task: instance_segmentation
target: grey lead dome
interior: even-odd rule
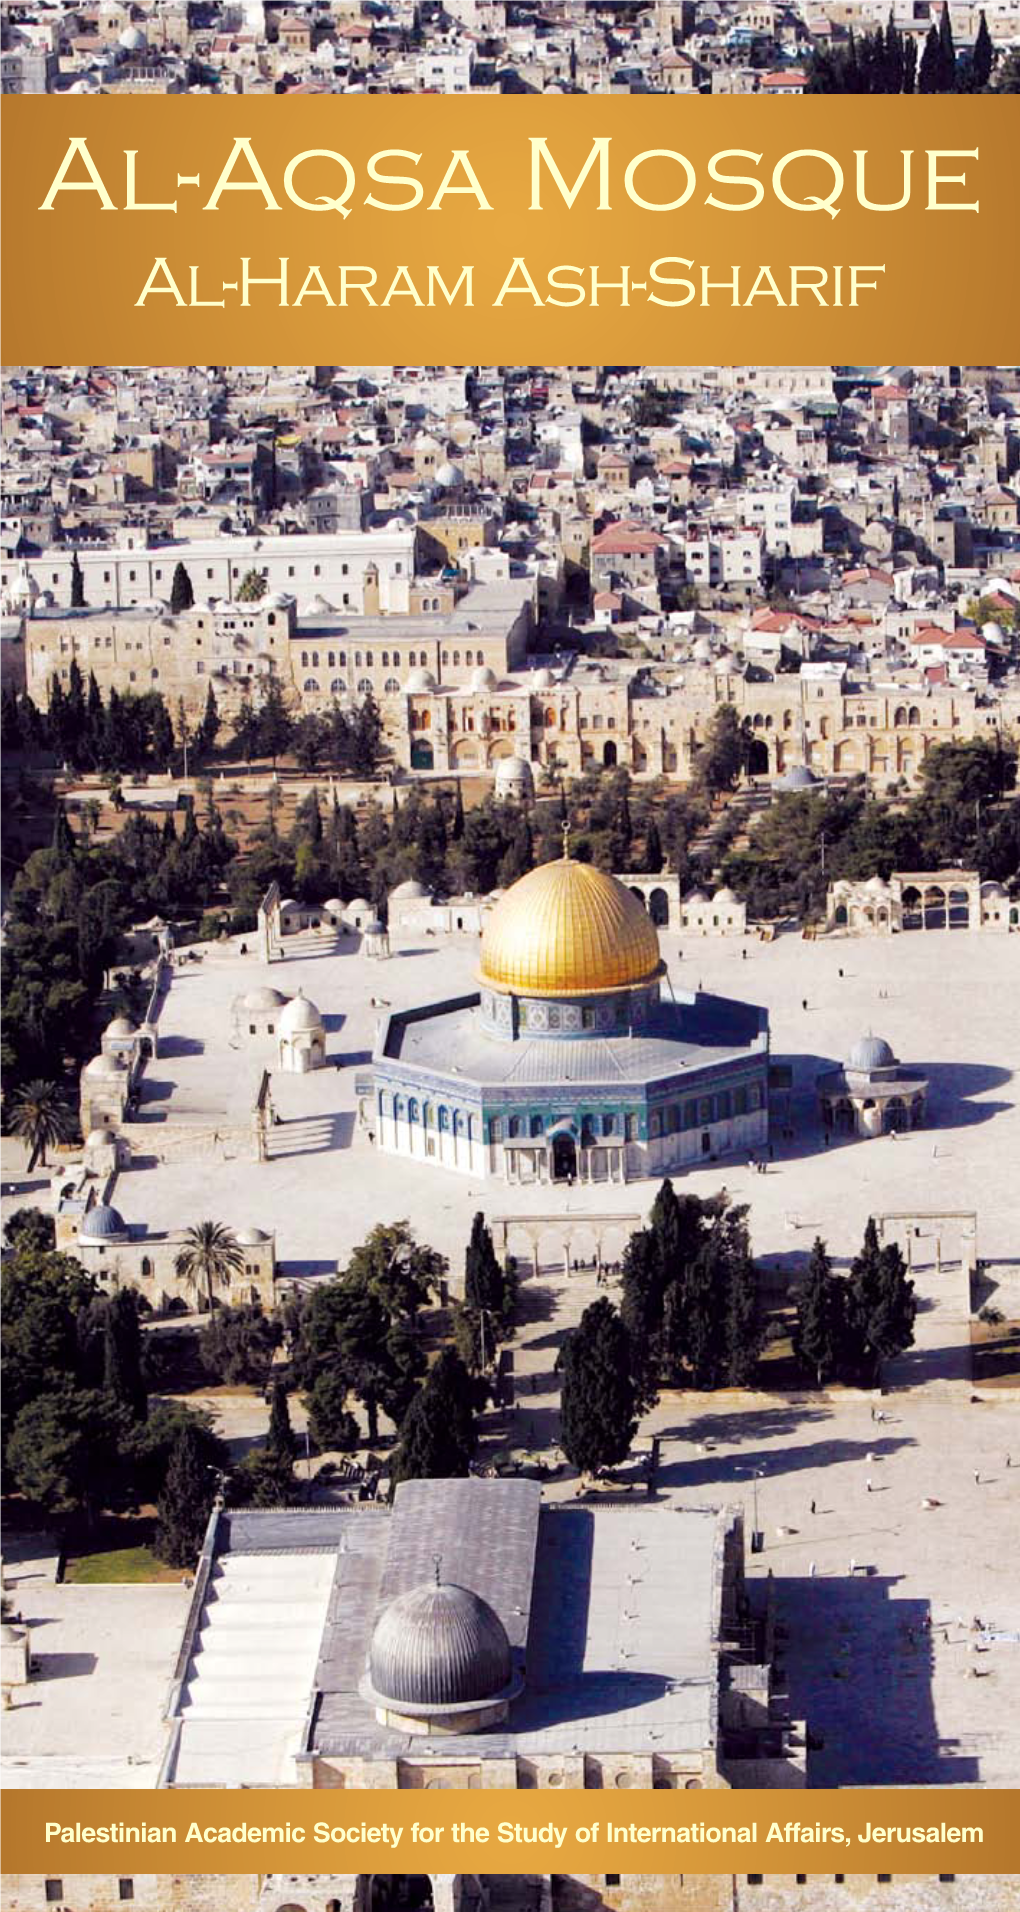
[[[452,1583],[423,1584],[397,1597],[383,1612],[375,1627],[369,1652],[369,1676],[375,1695],[397,1707],[457,1708],[501,1695],[513,1680],[513,1662],[507,1634],[496,1612],[474,1592]]]

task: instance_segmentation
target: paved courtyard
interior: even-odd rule
[[[742,1503],[767,1537],[750,1570],[775,1575],[793,1716],[806,1716],[820,1743],[811,1764],[814,1784],[1020,1783],[1020,1393],[1005,1390],[972,1403],[966,1351],[969,1295],[959,1262],[961,1225],[928,1220],[911,1243],[921,1307],[916,1348],[889,1369],[886,1397],[665,1396],[647,1425],[662,1437],[662,1491],[668,1504]],[[858,1248],[868,1213],[976,1210],[988,1298],[1008,1314],[1020,1314],[1020,1111],[1020,941],[944,932],[880,941],[732,943],[662,941],[674,984],[743,995],[770,1008],[773,1058],[791,1062],[793,1086],[766,1175],[733,1158],[686,1174],[681,1185],[703,1195],[721,1188],[748,1204],[754,1250],[782,1280],[795,1275],[819,1232],[843,1264]],[[562,1222],[644,1212],[656,1186],[511,1190],[377,1155],[356,1125],[354,1078],[373,1048],[378,997],[397,1008],[469,987],[478,946],[423,942],[378,965],[359,954],[311,955],[266,969],[254,956],[216,950],[175,978],[161,1020],[162,1055],[151,1071],[152,1107],[198,1122],[243,1118],[262,1059],[232,1044],[231,1002],[237,993],[267,981],[290,993],[302,986],[324,1013],[331,1066],[309,1077],[273,1076],[273,1095],[281,1118],[271,1161],[201,1159],[133,1170],[120,1178],[115,1199],[128,1220],[163,1229],[204,1218],[275,1228],[283,1271],[309,1277],[332,1270],[376,1221],[408,1216],[423,1237],[448,1254],[457,1280],[472,1212],[554,1217],[541,1245],[542,1273],[525,1284],[527,1318],[514,1350],[518,1401],[505,1432],[513,1445],[540,1450],[557,1441],[555,1350],[596,1290],[593,1276],[562,1273]],[[90,1675],[72,1666],[36,1719],[8,1721],[8,1750],[59,1759],[74,1743],[83,1705],[123,1709],[115,1740],[151,1775],[162,1675],[171,1660],[177,1589],[56,1589],[35,1598],[54,1653],[97,1656]],[[868,1031],[886,1036],[902,1061],[930,1077],[929,1127],[910,1135],[824,1147],[814,1112],[813,1077]],[[221,1399],[223,1429],[241,1448],[266,1422],[263,1402]],[[117,1615],[128,1608],[147,1641],[144,1668],[119,1649]],[[5,1210],[34,1197],[8,1180]]]
[[[806,941],[790,935],[770,944],[661,938],[675,987],[703,986],[760,1002],[770,1009],[773,1059],[793,1063],[792,1141],[775,1143],[775,1159],[763,1176],[735,1157],[684,1174],[683,1185],[702,1195],[725,1185],[734,1199],[749,1202],[755,1251],[794,1271],[820,1231],[838,1259],[856,1251],[868,1213],[918,1208],[978,1209],[980,1255],[994,1264],[995,1300],[1007,1312],[1020,1305],[1020,1255],[1015,1165],[1020,1159],[1020,938],[944,932],[873,941]],[[381,964],[364,957],[352,939],[349,953],[305,956],[270,966],[217,947],[176,974],[161,1015],[161,1055],[149,1070],[146,1108],[199,1124],[245,1120],[268,1049],[249,1049],[234,1036],[230,1007],[238,993],[268,982],[290,994],[302,987],[325,1015],[329,1067],[305,1077],[273,1074],[273,1098],[283,1123],[272,1133],[273,1159],[266,1163],[212,1156],[133,1170],[119,1179],[115,1200],[128,1221],[166,1229],[209,1216],[238,1227],[251,1222],[274,1228],[284,1271],[315,1273],[333,1269],[376,1221],[407,1216],[459,1269],[471,1215],[480,1205],[491,1214],[635,1213],[649,1205],[655,1183],[573,1189],[512,1188],[378,1155],[356,1123],[355,1076],[371,1056],[378,1013],[373,997],[400,1008],[470,988],[477,957],[477,943],[419,941]],[[912,1134],[823,1148],[813,1100],[814,1075],[869,1030],[887,1037],[901,1060],[930,1077],[929,1127]],[[559,1230],[542,1253],[559,1258]],[[933,1230],[926,1232],[928,1259],[936,1254]]]

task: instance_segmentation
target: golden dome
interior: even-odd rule
[[[533,997],[560,997],[597,993],[652,981],[661,968],[657,933],[641,902],[616,878],[589,865],[565,859],[543,864],[514,883],[487,918],[482,935],[480,979],[484,985]]]

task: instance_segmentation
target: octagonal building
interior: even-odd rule
[[[614,877],[565,856],[525,874],[503,895],[484,923],[476,993],[389,1014],[381,1026],[373,1061],[374,1137],[381,1150],[468,1174],[512,1183],[625,1180],[761,1147],[767,1141],[769,1040],[765,1010],[714,994],[673,990],[661,955],[658,934],[640,899]]]

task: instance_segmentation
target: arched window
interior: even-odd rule
[[[557,720],[557,714],[554,709],[548,708],[545,712],[545,727],[555,727]]]
[[[442,653],[441,661],[444,666],[449,666],[449,651],[445,650]]]
[[[439,1111],[439,1127],[442,1132],[447,1132],[450,1128],[450,1114],[447,1106],[440,1106]]]
[[[381,663],[384,669],[389,667],[389,654],[387,650],[383,650],[381,657]]]
[[[301,661],[302,667],[307,668],[309,664],[309,655],[307,651],[302,651],[301,656]]]
[[[453,663],[455,667],[459,667],[461,659],[459,650],[455,650],[453,654]]]
[[[151,1278],[153,1272],[152,1261],[148,1256],[143,1256],[141,1262],[141,1274],[144,1280]]]
[[[391,676],[386,679],[383,687],[385,693],[391,695],[398,694],[400,688],[398,680]]]
[[[427,1128],[434,1129],[436,1125],[436,1113],[434,1105],[429,1101],[424,1108],[424,1121]]]
[[[305,692],[317,692],[319,688],[317,681],[313,678],[307,678],[304,682],[303,688]]]
[[[357,690],[360,695],[368,695],[372,690],[371,680],[367,678],[360,678],[357,684]]]
[[[921,715],[918,707],[913,706],[909,708],[908,721],[911,726],[921,725]]]
[[[894,727],[899,727],[905,724],[907,720],[907,712],[905,707],[897,707],[894,713]]]
[[[312,653],[312,664],[314,668],[318,668],[320,660],[318,651],[314,650]]]
[[[329,651],[327,658],[328,666],[331,668],[335,668],[335,654],[333,651]]]
[[[530,1122],[530,1136],[537,1139],[543,1135],[543,1120],[542,1115],[531,1115]]]
[[[420,1114],[419,1105],[417,1099],[413,1097],[409,1099],[408,1111],[409,1121],[414,1124],[420,1120]]]
[[[354,661],[355,667],[360,667],[362,664],[362,654],[360,650],[357,650],[354,654]]]
[[[341,667],[346,667],[347,661],[347,655],[345,651],[341,651],[339,654],[339,663]]]
[[[344,688],[344,680],[338,677],[331,680],[330,687],[330,691],[334,696],[342,692]]]

